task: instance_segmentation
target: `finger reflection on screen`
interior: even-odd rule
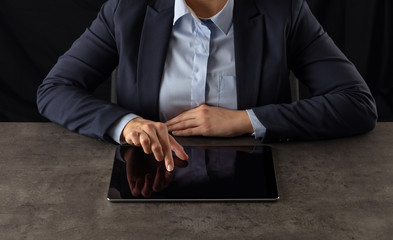
[[[167,187],[172,180],[174,175],[172,172],[168,172],[165,167],[164,161],[160,162],[156,161],[153,154],[145,154],[141,148],[135,147],[121,147],[121,155],[123,159],[126,164],[126,173],[127,179],[130,189],[132,195],[136,197],[141,195],[144,197],[150,197],[153,192],[157,192],[161,191]],[[188,165],[187,161],[183,161],[176,157],[174,157],[174,162],[176,167],[184,168]]]

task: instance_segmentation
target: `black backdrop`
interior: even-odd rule
[[[35,105],[36,89],[51,68],[56,62],[58,57],[67,50],[75,39],[79,36],[95,17],[101,6],[105,0],[22,0],[2,0],[0,8],[0,121],[46,121],[38,113]],[[393,121],[393,0],[307,0],[310,6],[316,16],[329,34],[340,48],[357,67],[367,82],[377,102],[380,121]],[[109,99],[109,81],[96,90],[96,95],[105,99]]]

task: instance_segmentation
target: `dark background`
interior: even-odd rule
[[[56,62],[58,57],[65,52],[96,16],[104,0],[18,0],[2,0],[0,8],[0,121],[47,121],[37,113],[36,102],[36,89],[51,68]],[[356,66],[368,84],[377,102],[379,121],[393,121],[393,0],[308,0],[309,5],[317,18],[339,47]],[[110,85],[108,81],[97,89],[95,94],[101,98],[109,99]]]

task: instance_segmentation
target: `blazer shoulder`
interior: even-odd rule
[[[129,7],[136,8],[145,8],[149,5],[155,5],[153,4],[157,1],[155,0],[108,0],[114,2],[115,5],[116,3],[118,7],[121,8],[127,7],[128,9]]]
[[[126,27],[128,26],[122,26],[132,23],[140,23],[144,19],[148,6],[153,6],[156,0],[109,0],[105,4],[109,5],[109,7],[104,7],[102,11],[110,13],[106,15],[112,17],[108,19],[113,19],[114,25]]]
[[[285,15],[294,13],[299,12],[299,11],[305,3],[305,0],[254,0],[261,11],[266,13],[269,14],[285,14]]]
[[[283,26],[289,26],[289,29],[292,29],[296,23],[298,18],[308,9],[307,1],[303,0],[254,0],[260,12],[264,15],[266,20],[273,23],[278,27],[282,25]]]
[[[160,11],[158,10],[164,9],[168,7],[173,7],[174,3],[175,0],[108,0],[110,1],[114,1],[119,3],[119,6],[124,7],[141,8],[145,8],[148,6],[152,7],[154,9]]]

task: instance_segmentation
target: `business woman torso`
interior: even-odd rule
[[[376,120],[375,103],[366,84],[351,62],[344,56],[313,16],[304,0],[235,0],[233,18],[236,71],[237,103],[239,110],[252,109],[260,121],[267,129],[263,141],[267,142],[291,139],[316,139],[347,136],[369,131],[374,128]],[[87,30],[59,60],[38,90],[38,106],[41,113],[48,118],[74,131],[90,136],[111,141],[107,134],[108,130],[116,120],[128,113],[134,113],[146,119],[159,121],[158,101],[162,76],[174,15],[174,0],[110,0],[104,4],[97,18]],[[91,96],[90,91],[106,78],[118,65],[117,89],[118,105],[98,100]],[[310,88],[313,97],[291,103],[289,76],[290,69],[306,85]]]

